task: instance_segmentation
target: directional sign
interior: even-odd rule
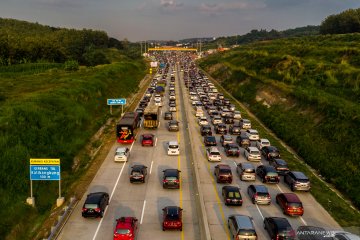
[[[125,98],[121,98],[119,99],[107,99],[107,105],[124,105],[126,104],[126,100]]]
[[[30,180],[60,180],[60,165],[30,165]]]

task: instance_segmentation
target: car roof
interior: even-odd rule
[[[279,158],[273,160],[275,161],[275,162],[280,165],[287,165],[287,162],[285,160],[281,159],[277,159]]]
[[[215,136],[205,136],[205,138],[209,139],[216,140]]]
[[[125,152],[127,148],[128,147],[117,147],[116,150],[116,152]]]
[[[279,230],[289,230],[289,225],[291,228],[291,226],[287,219],[282,217],[269,217],[267,218],[273,219]]]
[[[275,167],[274,167],[270,165],[261,165],[258,167],[262,166],[262,169],[263,167],[265,171],[270,172],[271,171],[272,172],[276,172],[276,171]]]
[[[117,224],[116,228],[123,227],[129,227],[127,228],[131,227],[132,221],[137,218],[133,217],[121,217],[117,219],[116,220]]]
[[[176,141],[169,141],[169,145],[178,145],[178,142]]]
[[[99,203],[99,201],[102,197],[104,194],[108,194],[104,192],[95,192],[93,193],[89,193],[87,196],[85,203]]]
[[[241,225],[238,227],[241,227],[243,229],[253,229],[254,227],[251,220],[251,217],[244,215],[238,214],[235,214],[228,216],[231,217],[235,218],[236,222],[237,222]]]
[[[254,186],[255,190],[258,192],[268,193],[268,190],[266,186],[262,185],[251,185]]]
[[[146,137],[153,137],[155,135],[151,134],[144,134],[141,136]]]
[[[163,171],[165,176],[178,176],[180,171],[177,169],[166,169]]]
[[[308,179],[308,178],[303,172],[297,171],[292,171],[292,172],[296,178],[301,179]]]
[[[301,201],[298,196],[294,193],[279,193],[279,195],[283,195],[289,202],[292,202],[301,203]]]
[[[227,164],[219,164],[215,166],[221,169],[230,169],[231,171],[231,167]]]
[[[251,151],[259,151],[257,147],[249,147],[247,148]]]
[[[209,148],[209,151],[212,152],[219,152],[218,148],[214,146],[213,146]]]
[[[131,167],[133,171],[138,171],[148,167],[144,166],[146,165],[134,165]]]
[[[264,148],[269,150],[270,151],[277,151],[278,149],[274,146],[264,146]]]
[[[222,188],[230,192],[239,191],[240,191],[240,188],[236,186],[225,186]]]
[[[166,208],[165,206],[166,214],[168,215],[175,216],[179,215],[179,213],[181,209],[180,207],[176,206],[167,206]]]
[[[240,165],[244,168],[247,169],[252,168],[250,169],[255,169],[255,166],[253,164],[245,162],[238,164]]]
[[[226,145],[229,147],[232,148],[239,148],[237,144],[233,143],[230,143]]]

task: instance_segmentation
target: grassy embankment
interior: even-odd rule
[[[263,122],[274,132],[289,145],[327,182],[332,184],[358,208],[360,207],[360,154],[358,144],[360,140],[360,90],[360,34],[349,34],[347,35],[319,36],[268,41],[245,45],[231,51],[211,56],[201,61],[200,66],[214,78],[239,101],[243,103]],[[289,162],[291,169],[303,171],[310,176],[312,183],[312,193],[315,197],[343,227],[355,226],[360,227],[360,214],[331,190],[289,152],[272,137],[258,124],[254,122],[254,127],[260,131],[261,137],[267,137],[280,148],[283,158]],[[244,117],[249,117],[245,112]]]
[[[106,104],[106,98],[128,97],[138,90],[138,84],[145,74],[145,63],[139,60],[131,60],[124,56],[118,54],[116,50],[108,50],[108,58],[116,61],[111,64],[98,66],[93,68],[82,68],[75,72],[64,72],[62,64],[29,64],[0,67],[0,148],[2,153],[0,157],[0,206],[7,206],[1,208],[1,215],[5,216],[0,225],[0,235],[5,236],[9,239],[30,239],[35,235],[38,228],[48,216],[58,196],[58,182],[44,181],[33,181],[33,190],[36,201],[36,208],[25,205],[25,200],[30,195],[29,182],[29,158],[61,158],[62,195],[67,197],[68,189],[85,171],[89,165],[91,158],[86,154],[79,159],[75,169],[74,164],[74,158],[85,145],[91,137],[106,121],[109,117],[109,108]]]

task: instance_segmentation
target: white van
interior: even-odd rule
[[[203,117],[204,115],[203,109],[201,107],[197,107],[196,109],[196,113],[195,116],[198,117]]]
[[[177,141],[169,141],[168,143],[168,147],[167,154],[170,155],[179,155],[179,145]]]

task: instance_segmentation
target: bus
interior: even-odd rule
[[[137,130],[139,128],[140,122],[140,115],[136,112],[126,112],[120,120],[116,126],[117,142],[124,144],[132,143],[134,142]]]
[[[158,128],[160,121],[160,107],[151,102],[152,103],[148,105],[144,112],[143,119],[143,124],[144,128],[150,129],[154,129]]]

